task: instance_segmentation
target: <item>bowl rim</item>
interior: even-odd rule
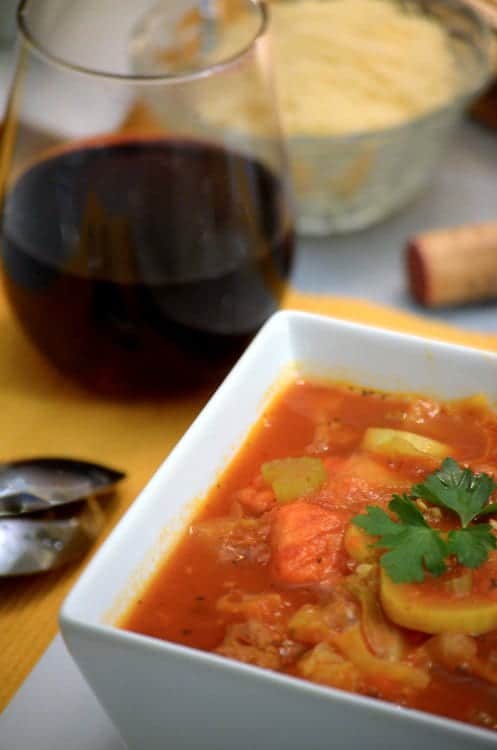
[[[326,324],[331,333],[332,329],[386,339],[393,343],[403,341],[418,347],[427,345],[441,353],[451,352],[461,356],[484,358],[497,368],[497,352],[345,320],[318,314],[283,309],[274,314],[261,329],[240,359],[142,490],[134,502],[90,561],[63,602],[59,615],[59,621],[64,641],[66,629],[83,633],[93,641],[98,640],[109,645],[120,644],[129,649],[143,649],[156,654],[158,659],[170,655],[198,663],[204,667],[244,675],[264,684],[274,684],[295,692],[303,691],[319,699],[333,700],[344,706],[350,705],[392,718],[399,716],[412,725],[421,722],[434,728],[443,729],[449,737],[456,734],[461,738],[497,741],[497,735],[495,731],[417,709],[406,708],[400,712],[397,704],[381,699],[376,699],[309,682],[300,678],[276,672],[240,662],[209,652],[122,629],[113,623],[95,622],[76,611],[84,611],[84,589],[90,579],[105,567],[106,558],[114,559],[120,535],[133,525],[133,518],[141,514],[147,500],[148,491],[151,485],[167,481],[167,476],[163,479],[160,475],[166,464],[174,460],[184,462],[183,455],[194,429],[204,431],[208,429],[215,406],[221,404],[230,391],[237,387],[250,376],[251,361],[265,351],[263,347],[273,334],[283,332],[290,339],[292,321],[303,321],[310,326]],[[112,597],[118,595],[120,591],[114,590]]]
[[[497,740],[496,731],[418,709],[402,706],[393,702],[343,690],[330,686],[325,686],[294,676],[245,663],[213,653],[129,631],[123,630],[111,625],[83,623],[64,613],[61,617],[71,626],[83,631],[93,639],[112,644],[119,643],[132,649],[146,650],[155,654],[157,658],[168,655],[178,657],[212,670],[218,670],[233,674],[238,674],[267,685],[272,683],[295,693],[304,692],[317,699],[332,700],[344,706],[351,705],[393,719],[399,719],[415,726],[420,722],[445,731],[449,740],[451,734],[466,738],[468,742],[472,739],[492,740],[495,744]]]

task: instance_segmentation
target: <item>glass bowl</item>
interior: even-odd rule
[[[321,71],[321,83],[331,73],[338,75],[337,68],[316,70],[307,46],[301,47],[302,38],[313,33],[304,27],[309,16],[285,19],[286,28],[299,28],[298,40],[285,35],[276,12],[277,7],[306,4],[316,12],[316,5],[328,6],[337,0],[272,0],[269,7],[273,54],[264,58],[268,76],[275,74],[276,91],[289,158],[295,201],[297,229],[301,234],[322,235],[362,229],[382,219],[410,200],[427,184],[455,127],[462,119],[465,109],[489,81],[492,70],[492,34],[484,19],[462,0],[383,0],[407,17],[427,19],[444,32],[449,54],[445,62],[456,83],[445,99],[443,85],[438,84],[438,95],[423,113],[390,126],[359,131],[351,124],[359,121],[355,114],[346,133],[340,125],[341,111],[330,113],[329,118],[323,114],[327,88],[317,96],[312,88]],[[212,91],[207,81],[200,81],[202,96],[209,106],[197,111],[190,98],[178,95],[173,105],[150,95],[143,100],[154,119],[171,130],[195,138],[198,133],[216,140],[221,136],[236,149],[243,151],[247,138],[247,127],[259,116],[259,128],[251,131],[261,158],[272,168],[269,154],[272,142],[261,114],[259,81],[247,78],[238,92]],[[247,35],[247,18],[237,16],[229,5],[220,2],[216,7],[214,31],[200,12],[190,31],[200,42],[193,53],[187,46],[182,48],[188,64],[193,67],[213,58],[218,61],[229,57],[234,41]],[[160,0],[146,24],[148,35],[139,32],[130,47],[132,69],[140,73],[144,62],[166,75],[171,71],[163,52],[169,47],[160,18],[169,8],[165,0]],[[377,43],[376,30],[387,23],[381,16],[370,24],[362,21],[360,41]],[[368,87],[378,73],[370,71],[358,55],[350,61],[350,71],[359,71]],[[413,59],[413,69],[426,75],[427,87],[430,91],[431,47],[425,57]],[[391,60],[385,64],[385,92],[392,71],[398,72]],[[334,21],[334,42],[344,43],[338,23]],[[329,66],[343,63],[336,51],[330,58]],[[294,103],[306,116],[292,120]],[[306,121],[313,117],[321,121],[308,130]],[[344,91],[342,98],[345,110],[350,103]],[[423,98],[425,93],[418,85],[415,93]],[[323,12],[323,24],[331,22]],[[181,0],[188,8],[190,0]],[[315,44],[324,45],[320,37]],[[408,87],[407,98],[413,100]],[[387,122],[381,115],[377,121]]]
[[[461,120],[467,107],[489,80],[492,68],[491,57],[491,33],[484,20],[468,6],[458,0],[389,0],[405,13],[426,16],[443,26],[449,40],[450,50],[455,62],[458,83],[457,92],[441,105],[403,123],[383,129],[335,135],[287,135],[296,206],[298,232],[310,235],[347,232],[364,228],[384,218],[405,204],[426,186],[436,167],[454,129]],[[306,0],[278,0],[282,2],[306,2]],[[426,59],[426,70],[431,63]]]

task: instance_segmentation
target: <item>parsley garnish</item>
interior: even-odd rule
[[[370,534],[379,538],[375,546],[389,550],[380,557],[380,563],[394,582],[423,582],[426,570],[436,577],[447,571],[446,558],[452,554],[462,566],[475,569],[487,560],[490,551],[497,548],[497,541],[489,524],[473,524],[474,519],[497,512],[497,504],[489,504],[488,499],[497,485],[489,475],[473,473],[470,469],[461,467],[451,458],[446,458],[439,470],[428,476],[424,482],[413,486],[410,495],[394,495],[388,507],[398,520],[393,520],[381,507],[367,506],[365,514],[357,515],[352,522]],[[425,501],[451,511],[459,517],[461,528],[453,530],[446,535],[429,525],[415,503],[415,498],[421,498]]]
[[[496,538],[492,533],[490,525],[486,524],[481,524],[458,530],[450,531],[448,535],[448,543],[449,553],[455,555],[458,561],[464,566],[470,568],[476,568],[483,564],[487,559],[490,551],[496,548]]]
[[[455,460],[447,457],[442,464],[440,470],[428,476],[424,483],[412,486],[413,495],[428,501],[435,505],[452,510],[459,516],[463,529],[483,511],[490,495],[497,486],[490,475],[482,474],[474,474],[470,469],[459,466]],[[497,508],[495,504],[490,512],[497,512]]]

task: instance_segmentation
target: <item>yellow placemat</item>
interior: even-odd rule
[[[33,455],[67,455],[102,462],[127,470],[128,478],[107,508],[107,524],[101,542],[136,496],[199,411],[208,396],[207,392],[180,399],[133,403],[121,403],[90,396],[65,380],[49,367],[24,339],[0,294],[0,461]],[[0,581],[0,711],[5,706],[26,677],[56,632],[58,611],[62,601],[88,558],[81,563],[61,571],[30,578]],[[497,350],[497,336],[467,332],[422,318],[357,300],[305,295],[289,289],[283,303],[284,307],[319,313],[488,349]]]

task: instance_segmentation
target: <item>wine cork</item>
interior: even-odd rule
[[[420,234],[412,238],[407,244],[407,272],[410,291],[415,300],[427,307],[438,307],[465,304],[497,298],[497,222],[468,225],[455,228],[437,230]]]

